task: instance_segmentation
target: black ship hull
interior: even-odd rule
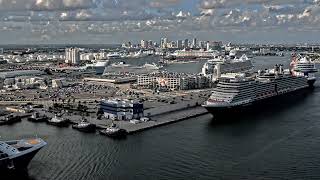
[[[47,124],[59,127],[69,127],[69,121],[56,122],[52,122],[48,121]]]
[[[30,117],[29,119],[28,117],[28,121],[33,122],[45,122],[49,119],[44,117],[42,118],[34,118]]]
[[[122,138],[126,137],[127,133],[127,131],[123,129],[118,130],[120,131],[112,132],[106,132],[102,130],[103,131],[99,131],[100,134],[106,136],[113,138]]]
[[[268,98],[256,101],[246,104],[242,105],[225,107],[210,107],[206,106],[205,108],[213,115],[215,120],[222,121],[233,121],[235,116],[236,117],[257,114],[262,114],[269,110],[270,111],[275,111],[280,108],[292,105],[302,98],[306,97],[308,94],[312,92],[314,88],[312,86],[305,88],[301,89],[291,92],[279,95],[278,95]]]
[[[7,159],[0,161],[0,172],[4,172],[17,171],[26,170],[30,162],[38,152],[41,148],[40,148],[33,151],[22,155],[14,158],[12,159]]]
[[[90,125],[84,127],[80,127],[77,125],[73,125],[72,128],[77,130],[80,131],[90,133],[96,132],[96,126],[94,124],[90,124]]]

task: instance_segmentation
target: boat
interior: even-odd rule
[[[215,81],[219,75],[219,74],[230,73],[236,73],[245,72],[249,71],[253,69],[253,65],[251,59],[249,59],[245,54],[240,57],[241,58],[236,58],[230,59],[229,57],[221,56],[218,57],[207,61],[203,66],[201,72],[202,75],[212,78]]]
[[[307,56],[302,57],[304,56],[294,54],[292,57],[292,60],[290,64],[292,73],[302,73],[306,76],[307,76],[310,83],[313,85],[316,80],[315,72],[316,74],[318,71],[314,62]]]
[[[99,131],[100,134],[110,137],[125,137],[127,135],[127,131],[123,129],[121,129],[115,126],[117,125],[113,124],[109,127],[108,127],[105,129]]]
[[[0,125],[10,125],[21,121],[21,117],[13,114],[8,114],[10,115],[3,116],[1,120],[0,118]]]
[[[126,67],[131,67],[131,65],[129,64],[124,63],[126,62],[121,61],[116,63],[111,64],[111,67],[123,68]]]
[[[57,116],[56,114],[53,118],[48,120],[47,122],[48,124],[60,127],[68,127],[69,125],[69,120],[67,119],[62,118]]]
[[[21,170],[25,170],[29,164],[30,162],[40,149],[42,149],[47,143],[43,140],[39,138],[36,138],[32,139],[24,139],[20,140],[4,141],[0,141],[0,172],[12,171]]]
[[[181,50],[177,50],[173,53],[168,55],[167,56],[166,58],[179,60],[184,59],[204,59],[213,58],[220,54],[218,51],[212,50],[210,49],[206,51],[202,49],[198,50],[188,50],[185,49]]]
[[[96,125],[94,124],[89,123],[86,119],[83,119],[81,122],[73,125],[72,126],[73,129],[76,129],[80,131],[87,132],[95,132],[96,128]]]
[[[314,80],[309,80],[308,77],[303,74],[298,72],[294,73],[288,69],[284,70],[282,65],[276,65],[274,69],[269,69],[250,74],[241,73],[235,74],[231,74],[228,76],[223,76],[219,77],[218,84],[213,90],[211,95],[207,101],[203,105],[207,110],[215,116],[226,115],[231,115],[244,112],[252,107],[258,107],[255,105],[263,104],[274,99],[287,96],[291,94],[297,93],[303,90],[309,89],[313,87]],[[284,103],[285,101],[280,102]]]
[[[117,52],[111,52],[113,53],[108,53],[107,56],[108,59],[120,59],[121,57],[121,55]]]
[[[49,118],[44,115],[42,117],[38,112],[34,112],[36,113],[33,113],[31,117],[28,118],[28,121],[35,122],[46,122],[48,119]]]
[[[162,66],[158,66],[157,64],[153,63],[152,64],[146,63],[147,64],[143,65],[144,68],[152,70],[158,70],[164,67]]]

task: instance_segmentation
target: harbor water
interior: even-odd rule
[[[254,114],[236,118],[233,122],[223,123],[216,123],[210,114],[180,122],[160,127],[129,136],[125,139],[115,140],[96,134],[86,134],[67,128],[59,128],[42,124],[37,124],[26,121],[10,126],[0,126],[0,135],[2,140],[15,139],[39,136],[49,144],[39,152],[30,164],[28,174],[19,176],[20,179],[44,180],[95,180],[118,179],[241,179],[320,179],[320,105],[320,90],[318,82],[314,91],[305,96],[293,100],[290,104],[280,103],[266,109],[261,109]],[[288,57],[257,57],[254,61],[255,68],[265,68],[272,67],[276,63],[288,65],[290,61]],[[179,65],[171,65],[166,69],[199,73],[202,62]]]

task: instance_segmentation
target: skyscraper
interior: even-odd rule
[[[195,48],[197,47],[197,39],[195,37],[193,40],[192,47]]]
[[[80,62],[80,53],[78,48],[66,48],[65,51],[65,63],[76,65],[78,65]]]
[[[181,40],[177,40],[177,48],[182,49],[183,47],[183,41]]]
[[[184,48],[189,48],[189,41],[190,40],[186,39],[184,41]]]

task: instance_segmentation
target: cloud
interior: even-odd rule
[[[80,9],[84,9],[91,8],[95,6],[94,0],[0,0],[0,11],[17,11],[22,10],[43,11],[64,10]]]

